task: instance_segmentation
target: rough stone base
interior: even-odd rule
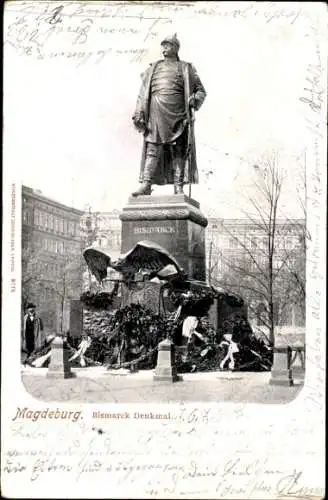
[[[67,372],[63,371],[48,371],[46,375],[47,378],[58,379],[62,379],[75,378],[76,376],[76,374],[75,373],[71,371]]]
[[[169,381],[174,382],[178,380],[178,378],[177,371],[175,366],[157,366],[153,378],[153,380],[158,381]]]
[[[297,368],[292,368],[292,374],[293,378],[300,381],[304,381],[305,379],[305,370],[300,367],[301,368],[295,367]]]
[[[171,375],[159,375],[155,374],[153,377],[153,381],[158,382],[168,382],[172,383],[180,381],[183,381],[183,377],[180,375],[176,374],[169,376]]]
[[[275,371],[271,371],[271,377],[269,381],[270,386],[271,385],[290,386],[294,386],[291,370],[287,370],[285,371],[278,371],[280,372]]]
[[[290,346],[286,345],[276,345],[274,348],[273,361],[273,365],[271,371],[271,377],[269,381],[269,385],[294,386],[293,382],[292,371],[290,368],[291,364],[291,350]]]

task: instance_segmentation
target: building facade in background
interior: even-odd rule
[[[265,313],[267,306],[263,292],[263,277],[267,278],[268,270],[268,235],[264,221],[241,219],[223,219],[211,217],[206,231],[207,280],[214,285],[223,287],[242,296],[248,305],[248,315],[254,329],[266,330]],[[305,220],[276,220],[277,225],[275,235],[273,262],[275,325],[276,333],[303,334],[305,330],[305,281],[306,237]],[[102,249],[115,259],[119,255],[121,248],[121,228],[120,213],[117,209],[110,212],[93,212],[90,207],[81,216],[81,238],[83,247],[93,246]],[[92,280],[84,266],[84,290],[89,288]]]
[[[120,211],[116,210],[108,212],[98,212],[92,211],[89,205],[81,218],[81,231],[84,248],[93,246],[102,250],[109,254],[114,261],[117,258],[121,252],[121,230]],[[96,280],[91,274],[84,261],[83,270],[83,291],[92,290],[90,291],[95,292],[99,289],[99,285]]]
[[[79,298],[82,288],[82,254],[83,242],[80,223],[83,212],[74,208],[64,205],[46,197],[38,190],[23,186],[22,191],[22,303],[23,309],[27,302],[34,302],[43,320],[45,329],[50,332],[59,332],[67,329],[68,323],[65,313],[68,301],[73,298]]]
[[[86,246],[95,246],[104,250],[112,251],[115,254],[120,253],[121,249],[121,230],[120,211],[116,210],[108,212],[92,212],[90,206],[84,213],[81,219],[81,228]]]
[[[253,327],[265,330],[265,318],[267,287],[270,271],[273,279],[275,327],[277,334],[303,334],[305,330],[305,287],[306,235],[305,220],[276,220],[275,236],[273,244],[272,271],[268,268],[269,264],[269,234],[273,233],[267,228],[265,220],[231,219],[222,219],[210,218],[206,235],[207,278],[212,284],[224,287],[241,294],[248,304],[249,318]]]

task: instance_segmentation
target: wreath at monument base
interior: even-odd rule
[[[145,367],[151,368],[155,366],[156,361],[157,345],[162,340],[169,334],[168,324],[165,318],[164,318],[145,307],[139,304],[131,304],[115,311],[114,313],[89,312],[89,317],[84,327],[84,333],[91,338],[92,342],[86,354],[95,361],[107,366],[121,367],[128,364],[133,364],[133,361],[141,357]],[[76,344],[80,341],[78,339],[71,340]]]
[[[87,311],[88,321],[84,326],[83,338],[71,337],[68,332],[66,345],[71,357],[78,351],[84,338],[91,340],[83,356],[83,365],[81,356],[71,361],[71,366],[102,366],[112,369],[124,368],[151,369],[155,368],[157,359],[157,346],[165,337],[173,338],[175,330],[180,322],[175,321],[173,316],[166,318],[159,315],[139,304],[133,304],[114,311],[91,309]],[[205,317],[201,317],[198,329],[202,334],[204,340],[195,339],[188,346],[188,353],[185,359],[177,354],[177,367],[179,372],[210,371],[220,370],[220,364],[227,354],[227,342],[222,342],[224,332],[216,332]],[[235,370],[261,371],[270,370],[272,363],[272,349],[250,331],[247,335],[235,336],[235,341],[239,351],[234,354],[235,362]],[[48,343],[29,357],[28,363],[37,366],[48,366],[51,345]]]
[[[94,293],[89,290],[81,294],[80,299],[83,304],[87,307],[90,307],[99,310],[107,310],[113,303],[113,301],[118,291],[118,284],[115,284],[111,292],[102,292]]]

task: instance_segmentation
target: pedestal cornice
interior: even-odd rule
[[[188,219],[206,228],[208,222],[207,218],[201,212],[199,203],[183,194],[179,195],[147,196],[129,197],[128,204],[124,207],[120,217],[121,221],[138,220],[157,220]]]

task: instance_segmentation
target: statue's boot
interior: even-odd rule
[[[135,196],[146,195],[150,195],[151,193],[151,183],[149,182],[145,182],[141,184],[140,188],[132,193],[132,196],[137,197]]]
[[[147,147],[147,151],[143,175],[143,182],[138,190],[134,191],[132,194],[134,197],[142,195],[150,195],[152,190],[151,191],[152,182],[154,175],[156,171],[158,160],[158,156],[159,152],[157,147],[150,143]]]
[[[184,194],[183,188],[184,182],[185,161],[184,158],[175,158],[174,161],[174,194]]]

